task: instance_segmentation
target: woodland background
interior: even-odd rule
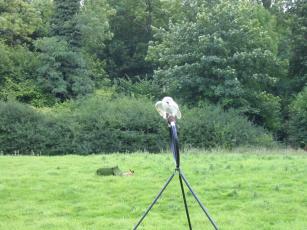
[[[130,152],[138,150],[156,152],[167,148],[168,135],[166,125],[153,108],[154,102],[167,95],[178,101],[183,111],[183,118],[178,123],[182,148],[231,148],[239,146],[289,146],[295,148],[307,148],[307,2],[300,0],[201,0],[70,0],[0,0],[0,154],[63,154],[72,153],[85,154],[103,152]]]

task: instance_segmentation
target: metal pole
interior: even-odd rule
[[[155,198],[151,205],[148,208],[138,222],[133,229],[134,230],[136,230],[146,216],[157,201],[162,194],[165,189],[173,178],[176,172],[175,170],[174,172],[169,178],[164,185],[158,194]]]
[[[213,226],[214,226],[215,230],[218,230],[218,226],[217,225],[210,215],[209,214],[208,210],[206,208],[202,203],[194,192],[190,185],[186,179],[183,173],[181,172],[183,171],[179,171],[180,174],[182,178],[192,194],[193,194],[194,198],[195,198],[202,209],[206,215]]]
[[[183,184],[180,172],[179,170],[179,178],[181,189],[184,202],[186,214],[188,220],[189,228],[191,230],[192,230],[192,228],[190,218],[187,204],[185,195],[184,190]]]

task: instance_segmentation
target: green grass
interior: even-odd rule
[[[166,180],[172,174],[174,166],[171,154],[152,154],[136,153],[134,154],[121,154],[80,156],[72,155],[52,157],[24,156],[0,156],[0,229],[6,230],[23,229],[64,229],[132,229],[135,223],[151,202]],[[294,229],[303,230],[307,228],[307,155],[302,152],[274,150],[270,151],[252,150],[225,152],[227,151],[199,152],[182,154],[182,169],[193,188],[221,229]],[[139,229],[163,229],[167,230],[188,229],[178,180],[176,176],[158,201]],[[202,211],[190,193],[186,191],[190,211],[193,229],[213,229]],[[115,166],[119,166],[122,170],[135,169],[135,175],[131,177],[101,177],[95,175],[96,169],[105,166]]]

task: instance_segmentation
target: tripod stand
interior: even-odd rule
[[[183,180],[186,185],[193,196],[196,200],[203,211],[213,226],[215,230],[218,230],[218,227],[215,222],[209,214],[207,209],[206,208],[202,203],[193,190],[180,168],[179,142],[178,139],[176,126],[175,122],[174,118],[171,122],[169,119],[169,126],[171,142],[171,147],[176,165],[175,171],[173,173],[168,179],[160,191],[151,204],[147,209],[143,215],[133,229],[134,230],[136,230],[152,208],[158,200],[177,172],[178,172],[180,185],[186,213],[187,218],[189,227],[190,230],[192,230],[192,226],[190,218],[190,216],[186,199],[184,189],[183,182]]]

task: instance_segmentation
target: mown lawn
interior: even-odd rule
[[[50,157],[26,156],[0,156],[0,229],[6,230],[23,229],[58,229],[62,230],[69,229],[131,229],[151,202],[166,180],[172,174],[174,166],[171,154],[157,154],[136,153],[132,154],[120,154],[81,156],[73,155]],[[224,151],[202,152],[192,152],[182,154],[182,169],[193,188],[221,229],[280,229],[302,230],[307,229],[307,155],[303,152],[280,150],[237,150],[230,153]],[[176,176],[139,229],[163,229],[167,230],[188,229],[178,180]],[[190,193],[186,190],[193,229],[213,229],[202,211]],[[135,175],[131,177],[100,177],[95,174],[96,169],[105,166],[115,166],[116,164],[123,170],[131,169],[135,170]]]

